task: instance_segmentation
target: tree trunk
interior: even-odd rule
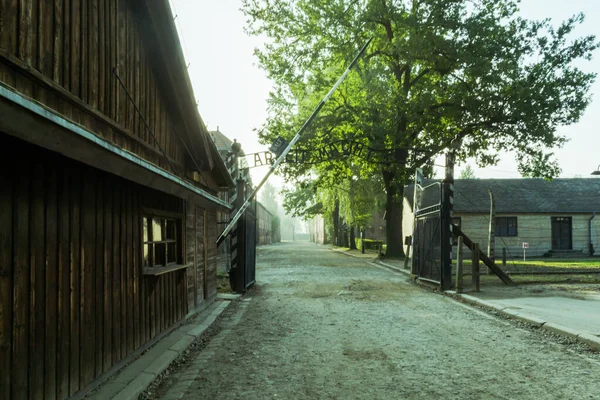
[[[387,246],[386,257],[404,257],[403,244],[402,219],[403,206],[404,186],[394,182],[394,174],[389,171],[383,171],[383,175],[386,191],[386,240]]]
[[[355,236],[355,228],[356,227],[352,226],[350,228],[350,241],[349,246],[351,250],[355,250],[357,249],[356,245]]]
[[[343,233],[342,231],[343,237],[343,247],[348,248],[349,246],[349,233],[348,229],[343,229]]]
[[[332,243],[337,246],[341,245],[340,244],[339,237],[339,201],[336,197],[333,213],[333,228],[334,236],[332,239]]]

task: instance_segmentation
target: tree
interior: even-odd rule
[[[243,0],[242,9],[248,18],[248,33],[268,37],[265,46],[255,52],[261,65],[276,85],[269,99],[270,117],[258,133],[265,143],[280,135],[290,137],[311,112],[367,38],[374,37],[366,55],[323,109],[303,141],[308,148],[320,149],[334,138],[351,138],[372,147],[388,149],[394,156],[385,163],[354,162],[362,170],[379,173],[384,184],[386,202],[388,255],[402,255],[402,202],[404,187],[415,168],[428,164],[437,155],[449,148],[453,140],[461,143],[457,155],[458,161],[473,158],[482,166],[497,164],[499,150],[515,150],[519,169],[524,176],[552,177],[560,172],[551,150],[567,140],[556,132],[557,126],[577,122],[589,102],[589,89],[596,76],[573,66],[576,60],[589,58],[598,45],[594,37],[572,38],[572,31],[584,18],[580,14],[555,27],[548,21],[528,21],[518,16],[517,2],[510,0],[322,0],[318,2],[290,0]],[[282,173],[291,180],[307,175],[309,168],[287,165]],[[315,173],[325,172],[330,178],[337,169],[344,169],[347,164],[332,162]]]
[[[261,189],[260,200],[261,204],[270,212],[275,215],[278,213],[278,207],[279,209],[277,198],[277,190],[270,182],[266,182]]]
[[[475,173],[471,166],[467,164],[465,167],[466,168],[462,170],[459,176],[459,179],[476,179]]]

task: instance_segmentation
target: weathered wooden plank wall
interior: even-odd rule
[[[205,251],[206,247],[205,238],[206,237],[205,228],[206,213],[204,208],[196,206],[195,219],[196,219],[195,236],[196,247],[195,252],[195,262],[194,267],[196,271],[195,293],[196,293],[197,304],[205,299],[205,265],[206,255]]]
[[[143,37],[139,28],[140,24],[149,24],[143,8],[133,0],[0,0],[0,81],[14,88],[122,147],[166,169],[171,167],[161,153],[160,146],[179,171],[185,171],[187,155],[173,128],[181,118],[165,98],[156,74],[152,52],[156,45],[153,38]],[[136,112],[124,89],[117,82],[115,72],[119,75],[142,113]],[[151,130],[146,129],[141,117],[147,120]],[[98,127],[98,122],[104,122],[106,127]]]
[[[216,240],[220,232],[218,232],[217,216],[217,212],[215,208],[207,208],[206,213],[206,223],[205,228],[207,240],[206,241],[206,251],[205,262],[206,268],[205,272],[206,280],[205,286],[206,290],[205,298],[210,299],[217,295],[217,251]]]
[[[182,214],[180,231],[185,230],[184,201],[94,169],[0,133],[0,148],[8,148],[21,155],[9,168],[7,158],[0,159],[0,247],[0,399],[36,398],[63,399],[77,393],[120,361],[188,314],[184,269],[156,277],[142,275],[141,254],[141,224],[143,207]]]
[[[216,240],[218,236],[216,208],[205,208],[193,201],[189,201],[186,208],[185,255],[187,264],[194,266],[187,269],[186,279],[180,283],[185,286],[186,300],[190,311],[203,306],[217,296],[217,253]]]

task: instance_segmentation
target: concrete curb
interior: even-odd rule
[[[404,274],[408,276],[410,276],[410,271],[390,264],[388,264],[379,260],[375,262],[385,269],[389,270],[392,272],[396,272]]]
[[[398,272],[403,274],[410,275],[410,271],[387,263],[383,262],[376,257],[372,259],[373,258],[367,257],[362,257],[351,254],[341,251],[330,249],[330,251],[346,255],[354,258],[363,260],[368,263],[375,266],[385,269],[392,272]]]
[[[377,260],[377,256],[375,255],[372,257],[363,257],[352,254],[350,254],[344,251],[340,251],[336,250],[330,248],[329,250],[337,254],[341,254],[358,259],[361,259],[366,261],[370,261],[372,262]]]
[[[103,399],[124,400],[137,399],[161,373],[165,371],[173,361],[183,354],[193,341],[207,330],[232,302],[224,299],[204,312],[209,314],[200,322],[194,325],[185,325],[172,332],[156,344],[149,350],[110,379],[95,393],[89,398],[93,399]]]
[[[445,292],[457,297],[472,305],[483,306],[487,308],[492,309],[506,316],[517,319],[521,321],[562,336],[577,340],[588,345],[596,350],[600,351],[600,337],[591,334],[586,332],[581,332],[559,324],[545,321],[538,317],[527,313],[523,313],[516,310],[509,309],[506,307],[496,305],[492,303],[467,294],[457,294],[454,292]]]

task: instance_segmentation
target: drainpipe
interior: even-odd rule
[[[593,256],[595,251],[594,250],[592,239],[592,220],[595,218],[596,214],[594,211],[592,217],[590,217],[589,222],[589,255],[592,256]]]

